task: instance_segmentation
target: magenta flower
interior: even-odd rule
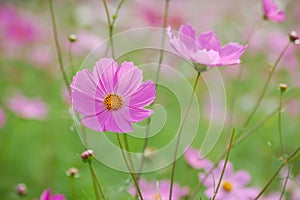
[[[0,128],[3,127],[4,124],[6,120],[6,117],[4,112],[2,108],[0,106]]]
[[[188,148],[187,148],[184,154],[185,159],[190,166],[196,169],[205,169],[203,170],[207,171],[213,167],[213,163],[209,160],[205,158],[200,158],[201,155],[199,151],[190,147]]]
[[[139,186],[144,200],[169,200],[170,182],[169,180],[156,181],[152,181],[148,182],[147,180],[143,179],[142,178],[139,182]],[[182,187],[178,184],[174,184],[173,186],[172,195],[172,200],[178,200],[188,195],[189,191],[189,187]],[[136,188],[132,185],[128,190],[128,191],[132,196],[136,196],[137,194]]]
[[[124,62],[118,67],[117,63],[112,59],[104,58],[98,61],[95,65],[93,71],[85,69],[77,73],[74,77],[71,85],[72,91],[72,103],[74,107],[80,114],[84,115],[82,122],[84,125],[94,130],[102,132],[106,131],[106,130],[119,133],[132,132],[132,127],[131,123],[135,122],[139,122],[149,117],[154,112],[151,110],[143,108],[153,102],[155,98],[155,86],[153,82],[149,80],[142,82],[143,76],[141,70],[134,66],[133,62]]]
[[[221,185],[215,199],[218,200],[235,200],[239,199],[248,200],[253,200],[259,192],[257,189],[247,187],[246,185],[250,182],[250,175],[248,172],[241,170],[234,173],[232,164],[229,161],[225,170],[225,172],[221,182]],[[212,171],[205,180],[205,174],[199,174],[199,179],[203,184],[206,188],[205,194],[208,198],[212,198],[213,196],[219,180],[224,163],[224,161],[221,161],[216,169],[212,170]]]
[[[211,67],[232,65],[241,63],[240,58],[245,51],[246,47],[235,43],[229,43],[225,46],[221,46],[218,36],[211,32],[207,32],[200,34],[198,38],[195,38],[195,31],[190,24],[182,25],[179,30],[178,37],[175,37],[171,28],[171,27],[168,28],[168,32],[170,39],[171,46],[180,54],[184,57],[196,63],[204,65]]]
[[[51,189],[46,189],[46,191],[45,189],[40,197],[40,200],[64,200],[66,199],[64,195],[62,194],[55,194],[51,196]]]
[[[278,8],[274,0],[263,0],[262,2],[264,13],[264,17],[269,20],[275,22],[281,22],[285,20],[285,13],[282,11],[278,10]]]
[[[44,102],[38,98],[33,98],[31,99],[24,96],[20,93],[16,93],[14,96],[7,99],[6,102],[8,108],[17,115],[23,118],[31,119],[44,120],[46,117],[48,113],[48,109],[46,103]]]

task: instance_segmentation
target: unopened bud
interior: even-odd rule
[[[77,36],[74,34],[70,34],[68,38],[71,43],[72,41],[72,43],[77,41]]]
[[[17,194],[20,196],[22,196],[26,194],[27,192],[27,186],[23,183],[21,183],[17,185],[16,190]]]
[[[279,88],[281,92],[285,92],[288,87],[288,85],[286,84],[281,83],[283,84],[279,84]]]
[[[289,37],[290,41],[296,44],[297,39],[299,43],[299,36],[297,32],[295,31],[291,31],[289,35]]]
[[[94,151],[92,150],[87,150],[85,151],[81,154],[82,161],[83,160],[85,162],[91,161],[94,157]]]
[[[144,157],[147,158],[153,158],[156,154],[157,149],[154,147],[147,147],[144,152]]]
[[[66,173],[66,175],[71,177],[78,178],[79,178],[79,170],[77,168],[73,167],[72,167],[68,169]]]

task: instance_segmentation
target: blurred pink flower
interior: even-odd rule
[[[207,171],[213,167],[213,163],[209,160],[205,158],[200,158],[201,154],[200,153],[197,149],[194,149],[190,147],[188,148],[187,148],[184,154],[185,159],[190,166],[196,169],[205,169],[203,170]]]
[[[251,178],[249,173],[243,170],[238,171],[234,173],[232,164],[228,161],[225,171],[223,178],[222,177],[221,185],[215,199],[218,200],[235,200],[239,199],[248,200],[253,200],[259,192],[257,189],[251,188],[246,186],[250,181]],[[199,179],[203,184],[206,188],[205,195],[209,198],[213,197],[216,187],[221,175],[222,169],[225,161],[221,161],[216,169],[212,170],[212,171],[205,180],[205,173],[199,173]]]
[[[281,22],[285,20],[285,13],[282,11],[278,10],[278,8],[275,2],[275,0],[262,0],[262,2],[264,13],[264,17],[269,20],[275,22]]]
[[[258,199],[262,200],[279,200],[281,195],[281,193],[279,192],[272,192],[272,193],[265,195],[264,195]],[[285,200],[286,199],[283,195],[283,198],[280,200]]]
[[[24,96],[20,93],[16,93],[15,95],[9,98],[7,98],[6,103],[8,108],[17,115],[23,118],[31,119],[44,120],[46,117],[48,113],[48,109],[46,103],[41,100],[38,98],[31,98],[31,99]]]
[[[143,75],[141,70],[134,66],[134,63],[130,62],[123,62],[118,68],[118,64],[113,59],[107,58],[103,58],[96,63],[92,71],[85,69],[77,73],[74,77],[71,85],[72,91],[71,97],[73,106],[80,114],[84,115],[82,122],[84,125],[94,130],[102,132],[106,131],[106,130],[119,133],[132,132],[132,127],[131,123],[135,122],[139,122],[149,117],[154,112],[151,110],[143,108],[154,101],[156,92],[154,83],[150,80],[143,82]]]
[[[53,56],[50,48],[49,48],[45,46],[41,46],[39,47],[34,48],[29,52],[28,53],[28,58],[32,63],[38,67],[44,67],[49,66],[52,62],[53,64]]]
[[[211,67],[218,66],[224,66],[238,64],[240,63],[240,58],[245,51],[246,47],[235,43],[229,43],[225,46],[221,46],[218,36],[211,32],[207,32],[200,34],[198,38],[195,38],[195,31],[190,24],[186,25],[182,25],[179,30],[179,34],[178,38],[176,38],[170,26],[168,29],[168,32],[170,39],[171,46],[180,54],[184,57],[194,62]]]
[[[139,180],[139,185],[144,200],[168,200],[169,198],[170,184],[170,180],[152,181],[148,182],[148,181],[144,179],[140,179],[142,180]],[[174,184],[173,186],[172,195],[172,200],[178,200],[188,195],[189,191],[189,187],[182,187],[178,184]],[[131,186],[128,190],[128,191],[132,196],[136,196],[137,192],[135,187]]]
[[[0,106],[0,128],[3,127],[4,124],[6,120],[6,117],[4,112],[2,108]]]
[[[46,191],[45,189],[40,197],[40,200],[64,200],[66,199],[64,195],[62,194],[57,194],[51,195],[51,189],[46,189]]]

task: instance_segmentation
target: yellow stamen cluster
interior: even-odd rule
[[[122,97],[116,94],[108,94],[104,99],[104,104],[107,109],[111,111],[119,110],[122,106],[123,105],[123,101]]]
[[[231,183],[227,181],[224,181],[222,185],[222,187],[224,191],[229,192],[231,191],[233,187]]]

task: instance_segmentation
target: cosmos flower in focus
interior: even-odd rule
[[[117,63],[112,59],[108,58],[103,58],[96,63],[92,71],[85,69],[78,72],[74,77],[71,85],[72,91],[71,97],[73,106],[80,114],[84,115],[82,122],[87,127],[97,131],[103,132],[107,130],[113,132],[124,133],[133,131],[131,123],[139,122],[149,117],[154,112],[151,110],[143,108],[154,101],[156,92],[154,83],[150,80],[143,82],[143,75],[141,70],[134,66],[134,63],[130,62],[124,62],[118,67]]]
[[[274,22],[281,22],[285,20],[285,14],[284,12],[279,10],[275,2],[275,0],[263,0],[262,2],[264,13],[264,18]]]
[[[234,173],[232,164],[228,161],[225,171],[224,175],[222,179],[220,187],[215,199],[218,200],[235,200],[239,199],[248,200],[253,200],[259,192],[257,189],[248,187],[246,186],[250,181],[251,178],[249,173],[243,170],[238,171]],[[206,178],[204,173],[199,173],[199,179],[203,184],[206,187],[205,194],[208,198],[213,198],[214,194],[217,184],[220,178],[224,163],[224,161],[221,161],[218,166],[209,174],[208,178]]]
[[[139,185],[144,200],[168,200],[169,198],[170,184],[170,180],[152,181],[148,182],[148,181],[144,179],[140,179],[142,180],[139,180]],[[178,184],[174,184],[173,186],[172,195],[172,200],[178,200],[188,195],[189,191],[189,187],[182,187]],[[132,196],[136,196],[137,192],[135,186],[130,186],[132,187],[129,187],[128,191]]]
[[[185,159],[190,166],[196,169],[205,169],[203,170],[207,171],[213,167],[213,163],[209,160],[205,158],[200,158],[200,156],[201,156],[199,151],[195,149],[188,147],[190,148],[187,148],[184,154]]]
[[[33,119],[42,120],[46,119],[48,113],[48,109],[46,103],[40,99],[38,98],[28,98],[23,95],[20,93],[16,93],[15,95],[11,97],[6,99],[6,103],[8,108],[15,114],[20,117],[28,119]]]
[[[241,63],[240,58],[245,51],[247,46],[243,46],[236,43],[229,43],[222,47],[217,35],[210,31],[210,32],[201,33],[196,39],[195,35],[195,31],[190,24],[182,25],[179,30],[178,37],[175,37],[170,26],[168,29],[168,33],[170,40],[171,46],[182,56],[196,63],[210,67],[221,66],[235,65]]]
[[[45,189],[40,197],[40,200],[64,200],[66,199],[64,195],[60,194],[57,194],[51,195],[51,191],[50,189],[46,189],[46,191]]]

